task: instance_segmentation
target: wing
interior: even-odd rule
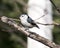
[[[27,21],[32,24],[32,25],[37,27],[38,28],[39,28],[34,21],[35,20],[32,20],[28,15],[28,17]]]

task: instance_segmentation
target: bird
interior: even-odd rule
[[[24,27],[29,28],[37,27],[39,30],[39,27],[32,18],[29,17],[28,14],[21,14],[19,18],[21,22],[21,23]]]

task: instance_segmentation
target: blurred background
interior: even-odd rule
[[[18,30],[17,31],[15,27],[14,29],[14,27],[4,23],[1,21],[0,22],[0,48],[26,48],[27,44],[27,38],[22,32],[21,34]],[[19,15],[23,13],[24,13],[24,4],[23,6],[22,1],[25,3],[29,2],[27,1],[29,0],[0,0],[0,18],[2,16],[6,16],[12,18],[19,19]],[[60,26],[54,26],[53,33],[53,40],[56,44],[60,44]],[[60,23],[60,12],[59,14],[53,6],[53,20],[58,23]],[[60,7],[60,0],[53,0],[53,1],[56,5],[59,9]],[[15,22],[20,23],[18,21]]]

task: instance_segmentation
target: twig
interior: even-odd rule
[[[35,21],[38,20],[46,15],[45,13],[44,15],[43,15],[40,17],[36,19],[35,20]]]
[[[51,24],[47,24],[36,22],[37,24],[46,25],[51,25],[60,26],[60,24],[56,22],[54,22]]]
[[[55,5],[55,3],[51,0],[50,1],[57,11],[60,13],[60,9]]]
[[[47,39],[43,37],[42,37],[39,35],[35,33],[31,32],[25,31],[25,28],[22,26],[20,26],[16,23],[10,21],[12,20],[10,20],[6,17],[2,16],[1,19],[1,21],[11,25],[15,27],[17,29],[22,32],[29,37],[33,39],[46,45],[47,46],[49,46],[51,48],[60,48],[60,46],[55,44],[54,42],[50,41]]]

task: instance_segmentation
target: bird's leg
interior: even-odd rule
[[[29,31],[29,29],[30,28],[26,27],[25,31]]]

